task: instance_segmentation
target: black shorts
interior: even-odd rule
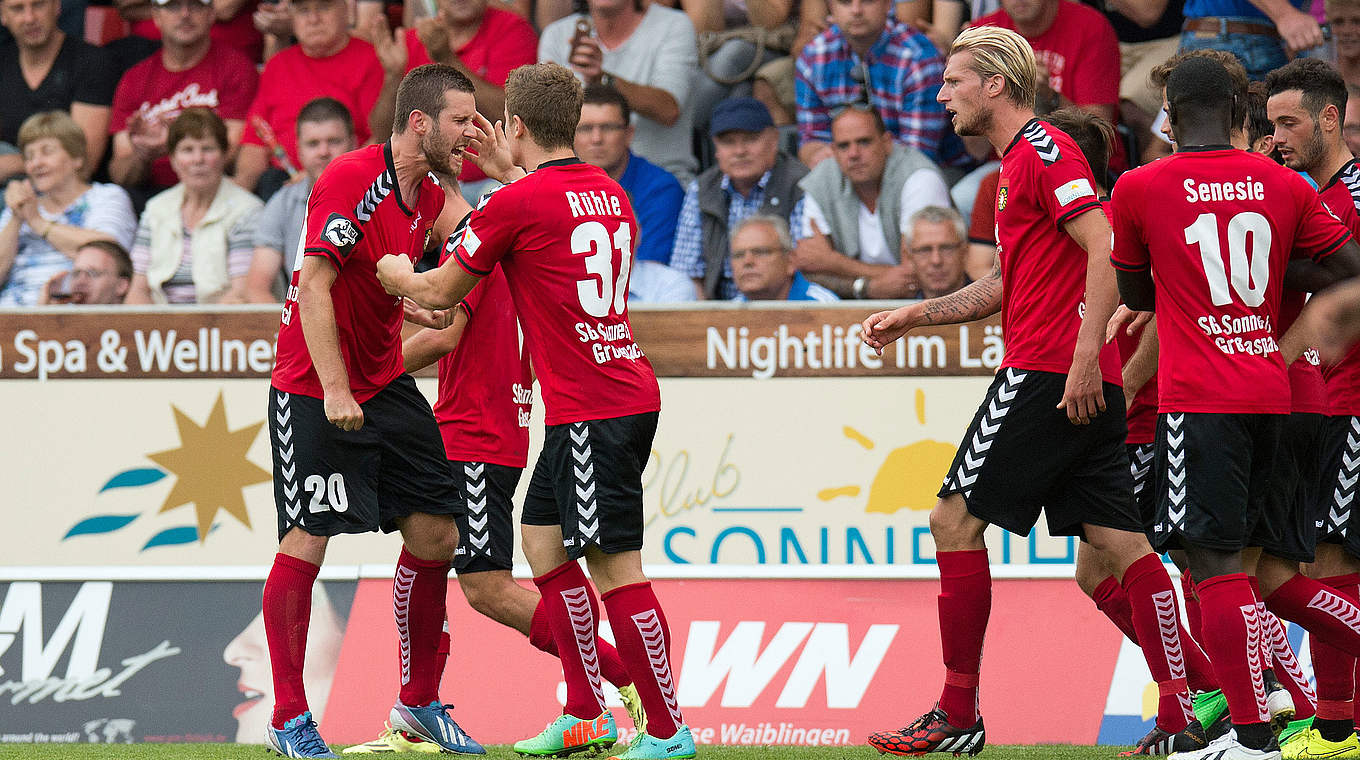
[[[1269,487],[1275,458],[1287,415],[1194,413],[1159,413],[1157,432],[1157,513],[1150,537],[1159,553],[1176,548],[1202,547],[1224,551],[1238,551],[1250,545],[1270,497]]]
[[[457,487],[467,506],[466,512],[456,517],[461,542],[456,550],[453,567],[459,574],[512,569],[514,543],[513,498],[524,468],[477,462],[451,461]]]
[[[1350,416],[1325,417],[1319,450],[1321,466],[1314,515],[1318,541],[1339,544],[1353,557],[1360,558],[1360,512],[1353,508],[1360,507],[1357,484],[1360,479],[1360,417]]]
[[[1324,417],[1319,414],[1292,413],[1284,421],[1279,445],[1271,473],[1264,512],[1254,531],[1249,545],[1262,548],[1265,552],[1274,556],[1306,563],[1313,562],[1317,531],[1314,524],[1319,463],[1319,444]]]
[[[1154,472],[1156,452],[1155,443],[1143,443],[1141,444],[1126,444],[1130,472],[1133,482],[1133,493],[1138,517],[1145,530],[1149,530],[1155,519],[1155,477]]]
[[[1057,406],[1063,396],[1067,375],[1007,367],[996,376],[970,425],[938,496],[960,493],[972,515],[1021,536],[1028,535],[1044,511],[1051,535],[1083,535],[1083,523],[1137,532],[1142,530],[1133,499],[1133,485],[1124,442],[1127,436],[1123,391],[1116,385],[1104,383],[1106,410],[1086,425],[1073,425]]]
[[[342,431],[327,420],[322,399],[270,389],[268,409],[279,539],[295,526],[317,537],[374,531],[393,532],[398,519],[416,513],[456,515],[464,510],[430,406],[409,375],[402,375],[361,405],[365,422],[358,431]]]
[[[648,462],[659,416],[656,411],[622,417],[547,426],[542,450],[529,483],[521,520],[524,525],[561,525],[566,552],[572,560],[582,557],[587,546],[594,545],[607,554],[641,549],[643,542],[643,492],[641,475]]]

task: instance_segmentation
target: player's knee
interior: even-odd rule
[[[954,551],[985,548],[982,537],[986,524],[969,513],[961,497],[951,496],[940,500],[930,514],[929,523],[932,536],[938,551]]]
[[[1093,559],[1085,562],[1079,561],[1076,566],[1075,573],[1075,578],[1079,587],[1088,597],[1093,596],[1096,588],[1111,574],[1102,562]]]
[[[495,620],[497,608],[497,596],[492,585],[486,582],[486,573],[470,573],[459,576],[459,583],[470,606],[478,613]]]
[[[405,540],[408,551],[422,559],[449,562],[454,558],[460,539],[456,525],[450,520],[446,525],[442,525],[414,536],[410,535],[406,536]]]

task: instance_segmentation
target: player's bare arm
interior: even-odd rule
[[[1343,247],[1319,262],[1305,258],[1290,260],[1283,285],[1288,289],[1309,292],[1318,292],[1336,283],[1360,275],[1360,246],[1352,238]]]
[[[1159,344],[1154,316],[1146,322],[1137,347],[1124,366],[1122,376],[1126,407],[1130,404],[1133,398],[1157,372]],[[1136,314],[1148,314],[1145,312],[1136,312]]]
[[[999,261],[988,275],[951,294],[906,305],[897,309],[879,312],[871,315],[862,322],[863,341],[881,355],[883,349],[915,327],[962,323],[985,318],[1001,310],[1003,286]]]
[[[1341,358],[1360,336],[1360,279],[1352,279],[1310,299],[1295,325],[1307,323],[1317,336],[1315,344],[1325,360],[1335,361]]]
[[[1079,330],[1063,398],[1057,408],[1064,409],[1073,424],[1089,424],[1090,418],[1105,410],[1103,383],[1099,365],[1099,354],[1104,343],[1105,329],[1118,304],[1118,293],[1113,268],[1109,263],[1112,235],[1105,215],[1093,209],[1066,222],[1063,229],[1088,253],[1084,302],[1085,310]]]
[[[320,256],[305,256],[299,276],[299,291],[298,303],[304,338],[324,394],[324,410],[328,420],[341,430],[352,431],[360,429],[364,423],[363,411],[352,395],[347,372],[341,352],[333,302],[330,291],[339,273],[328,259]]]
[[[430,365],[456,349],[469,318],[462,307],[450,310],[453,315],[451,324],[443,329],[423,329],[405,340],[402,346],[404,371],[414,372]]]
[[[451,257],[438,268],[422,273],[414,273],[413,262],[408,257],[389,254],[378,260],[376,271],[378,278],[385,291],[391,294],[408,298],[424,309],[440,310],[453,308],[475,287],[480,278],[467,272]]]
[[[443,330],[453,324],[457,309],[432,310],[424,308],[409,299],[403,299],[403,316],[405,321],[423,327],[435,330]]]

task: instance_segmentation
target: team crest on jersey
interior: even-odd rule
[[[1006,208],[1008,197],[1008,185],[1004,182],[999,186],[997,194],[997,210],[1001,211]]]
[[[328,218],[322,232],[323,238],[334,246],[342,258],[347,257],[362,237],[362,233],[351,220],[338,213],[332,213]]]

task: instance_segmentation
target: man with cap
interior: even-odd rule
[[[765,105],[751,97],[725,99],[716,106],[710,121],[710,134],[714,141],[717,164],[689,183],[678,221],[671,265],[695,280],[705,298],[730,300],[739,294],[733,275],[729,255],[729,233],[740,221],[758,212],[784,218],[794,230],[801,226],[803,190],[797,185],[809,170],[796,159],[780,151],[778,132]]]
[[[252,62],[234,48],[213,41],[210,35],[215,16],[211,0],[152,0],[152,19],[161,33],[161,50],[129,69],[119,83],[114,97],[109,129],[113,137],[113,152],[109,167],[110,179],[130,190],[141,190],[148,196],[174,185],[178,180],[167,158],[168,125],[187,107],[211,108],[226,123],[232,153],[239,143],[247,111],[258,87],[258,75]]]

